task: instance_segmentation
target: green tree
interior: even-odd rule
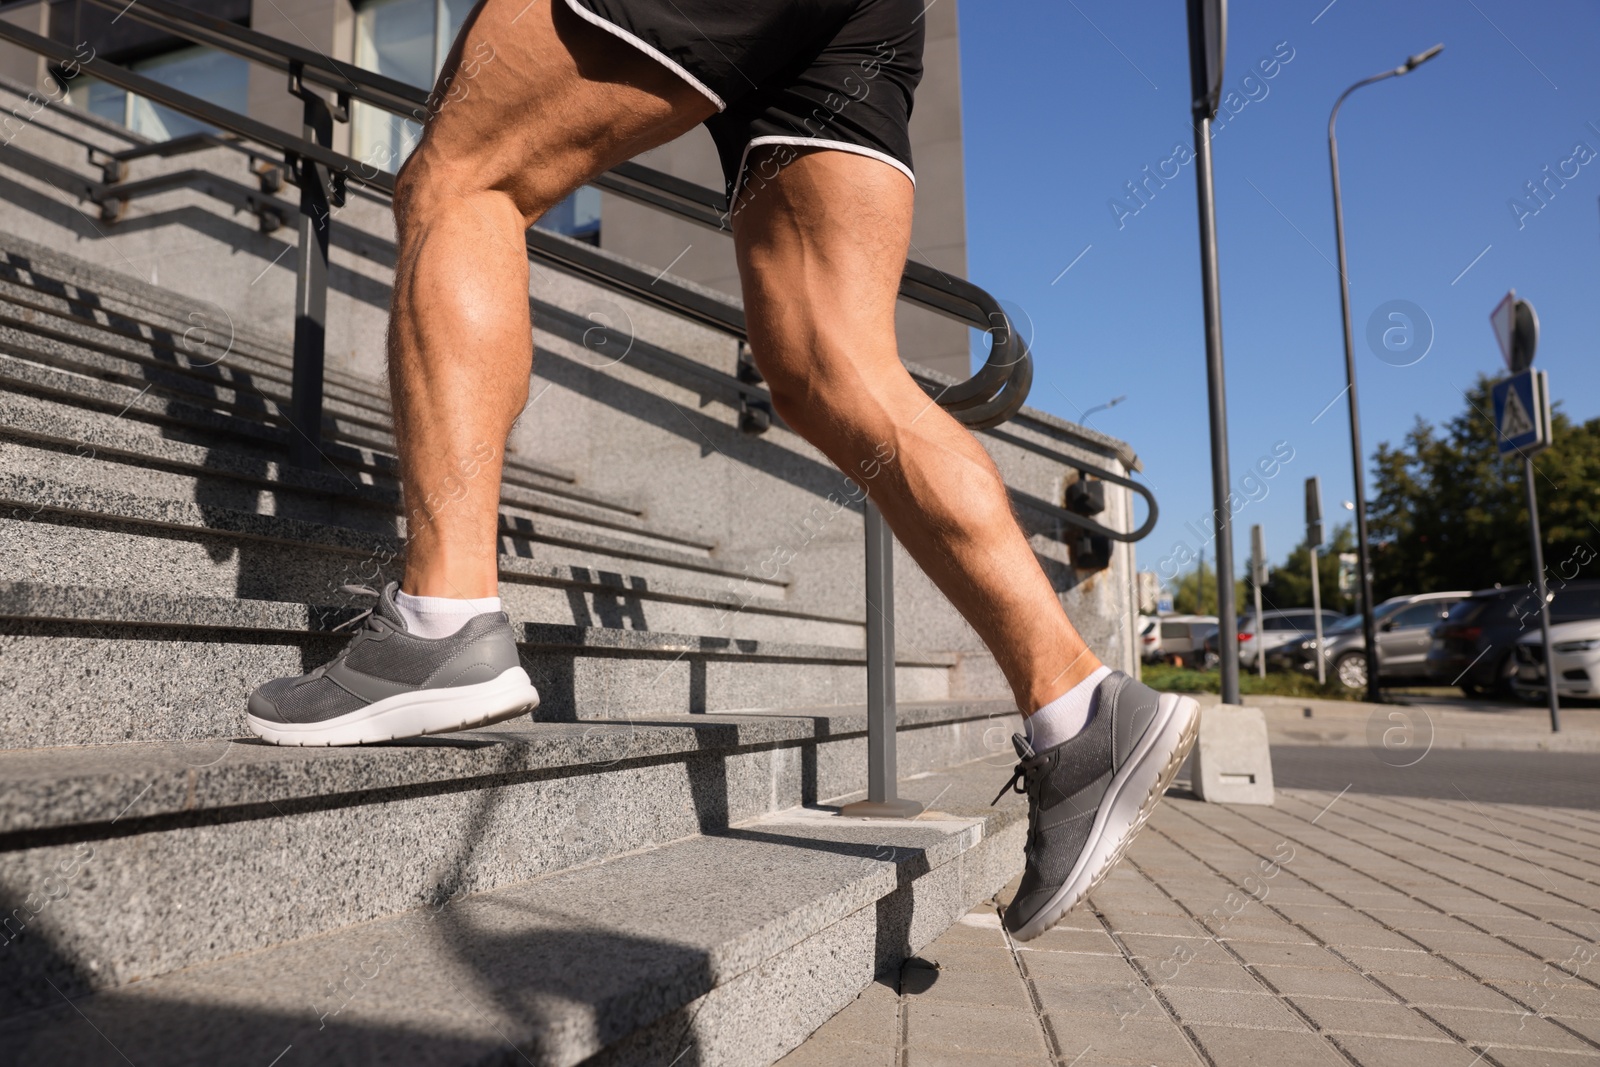
[[[1181,614],[1217,615],[1217,578],[1214,569],[1206,567],[1203,558],[1196,568],[1179,576],[1173,599],[1174,612]],[[1235,603],[1242,611],[1249,587],[1242,580],[1235,580]]]
[[[1519,585],[1533,578],[1521,457],[1514,453],[1502,458],[1498,453],[1489,379],[1481,376],[1465,394],[1464,410],[1439,428],[1419,418],[1399,446],[1380,443],[1372,460],[1376,491],[1368,518],[1373,544],[1374,593],[1379,599],[1403,593],[1479,588],[1494,584]],[[1558,409],[1554,414],[1554,446],[1534,458],[1546,563],[1552,574],[1574,577],[1573,560],[1589,560],[1600,545],[1600,417],[1577,425]]]
[[[1309,547],[1303,540],[1290,554],[1286,560],[1271,571],[1267,582],[1263,587],[1263,606],[1269,608],[1310,608],[1312,603]],[[1344,524],[1335,529],[1332,537],[1318,551],[1318,571],[1322,608],[1343,613],[1352,610],[1351,601],[1339,593],[1338,586],[1338,555],[1343,552],[1354,552],[1356,543],[1352,525]]]

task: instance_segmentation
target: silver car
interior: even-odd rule
[[[1376,650],[1379,663],[1379,680],[1384,684],[1426,681],[1429,677],[1425,662],[1434,628],[1445,618],[1454,605],[1471,594],[1465,590],[1393,597],[1374,608]],[[1325,628],[1322,652],[1329,677],[1349,689],[1366,689],[1367,677],[1361,614],[1345,617],[1332,628]],[[1301,640],[1295,650],[1302,670],[1315,671],[1316,638]]]

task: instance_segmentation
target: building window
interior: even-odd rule
[[[356,17],[355,65],[419,88],[431,88],[455,37],[471,8],[470,0],[370,0],[358,9]],[[419,123],[357,101],[352,110],[352,147],[354,156],[374,166],[394,172],[414,148],[421,131]]]
[[[247,109],[247,64],[243,59],[196,45],[127,64],[130,69],[171,88],[199,97],[226,109],[243,114]],[[154,141],[163,141],[199,132],[216,132],[213,127],[98,79],[85,75],[74,80],[69,91],[70,102],[100,117],[122,125]]]
[[[356,13],[355,64],[422,89],[431,89],[453,43],[473,5],[473,0],[366,0]],[[358,101],[352,105],[352,155],[369,165],[395,172],[415,147],[422,131],[419,123]],[[538,222],[539,227],[595,244],[599,244],[600,198],[598,190],[585,187],[563,201]]]

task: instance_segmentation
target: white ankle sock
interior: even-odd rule
[[[1101,666],[1073,688],[1045,705],[1024,720],[1026,739],[1037,754],[1079,735],[1094,715],[1098,686],[1111,672],[1110,668]]]
[[[453,635],[478,614],[501,611],[501,598],[495,597],[468,599],[422,596],[413,596],[397,590],[395,596],[395,603],[411,634],[418,637],[436,639]]]

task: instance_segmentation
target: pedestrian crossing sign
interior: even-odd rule
[[[1550,446],[1550,420],[1547,382],[1543,371],[1525,370],[1493,385],[1492,392],[1498,449],[1501,454],[1516,451],[1528,456]]]

